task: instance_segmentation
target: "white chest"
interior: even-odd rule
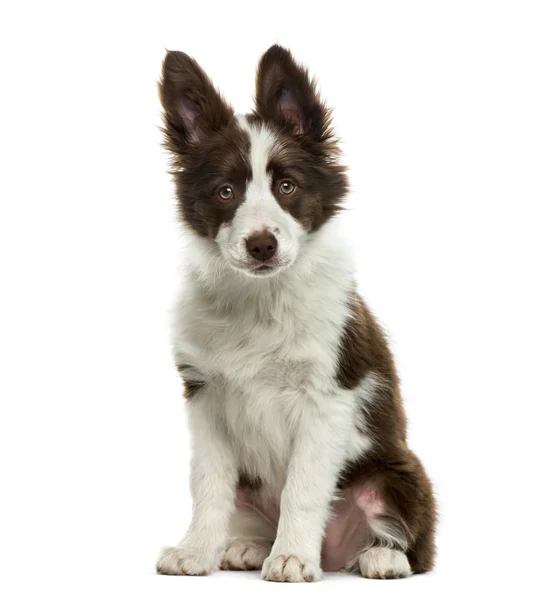
[[[284,477],[296,433],[307,420],[307,413],[315,403],[320,402],[338,392],[336,380],[341,336],[349,314],[348,299],[353,284],[350,276],[324,268],[309,274],[307,281],[300,273],[277,278],[277,282],[257,289],[246,286],[247,280],[241,280],[241,287],[230,286],[205,292],[190,280],[186,285],[177,309],[173,342],[177,364],[189,365],[202,377],[215,397],[215,410],[219,419],[225,426],[242,468],[265,479],[281,481]]]

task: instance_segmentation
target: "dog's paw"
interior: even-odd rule
[[[410,576],[412,572],[407,557],[404,552],[388,548],[378,547],[373,547],[360,554],[358,558],[358,565],[362,576],[374,579],[387,579],[402,578]]]
[[[321,570],[319,564],[299,557],[294,555],[287,555],[277,554],[267,558],[263,564],[262,575],[262,579],[269,581],[282,582],[309,582],[318,581],[321,577]]]
[[[265,540],[241,539],[235,539],[230,542],[224,555],[221,564],[221,569],[226,570],[257,570],[261,568],[271,549],[271,543]]]
[[[215,567],[215,562],[209,557],[205,557],[204,553],[195,548],[188,546],[178,546],[176,547],[167,547],[162,550],[158,559],[156,566],[157,573],[168,575],[194,575],[199,576],[209,574]]]

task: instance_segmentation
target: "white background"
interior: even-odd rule
[[[321,597],[352,593],[365,598],[479,597],[500,590],[539,597],[546,592],[546,470],[547,365],[548,23],[545,2],[391,2],[180,2],[172,3],[3,2],[0,17],[0,202],[0,303],[1,584],[6,598],[185,598],[198,596]],[[181,49],[197,58],[239,113],[251,108],[255,68],[261,53],[276,41],[287,46],[311,69],[334,112],[353,183],[345,226],[356,247],[360,290],[389,333],[400,370],[410,429],[410,444],[424,462],[434,482],[440,508],[438,568],[431,574],[400,581],[368,581],[351,575],[329,574],[318,584],[294,586],[261,582],[258,574],[217,573],[208,578],[172,578],[153,574],[158,548],[178,542],[189,519],[188,456],[181,385],[170,360],[168,312],[177,281],[182,246],[160,133],[156,83],[165,49]]]

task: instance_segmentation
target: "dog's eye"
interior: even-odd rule
[[[284,195],[289,195],[293,193],[295,191],[296,187],[294,183],[288,180],[284,180],[280,185],[279,192]]]
[[[233,199],[234,197],[234,192],[231,186],[224,186],[219,189],[218,194],[219,198],[224,201],[228,201]]]

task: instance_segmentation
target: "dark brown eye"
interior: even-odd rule
[[[234,197],[234,192],[231,186],[224,186],[219,189],[218,194],[219,198],[223,201],[229,201],[233,199]]]
[[[279,190],[281,194],[285,195],[289,195],[293,193],[295,191],[296,187],[294,183],[288,180],[286,180],[281,182]]]

